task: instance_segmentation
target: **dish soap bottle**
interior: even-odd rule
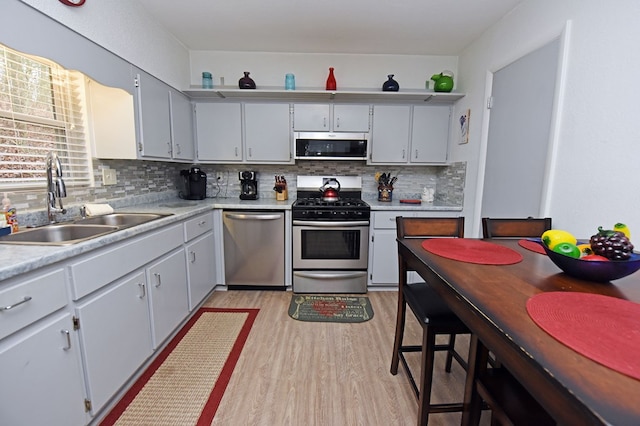
[[[11,227],[11,232],[13,233],[18,232],[19,228],[18,224],[17,211],[15,207],[11,205],[11,200],[7,197],[7,193],[4,193],[4,197],[2,201],[3,207],[3,211],[5,215],[7,225]]]

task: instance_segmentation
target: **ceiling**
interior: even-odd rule
[[[138,0],[152,16],[190,50],[250,51],[269,52],[391,54],[428,55],[456,55],[523,0],[454,0],[445,2],[432,0],[231,0]]]

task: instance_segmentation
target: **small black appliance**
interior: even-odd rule
[[[254,200],[258,199],[258,191],[257,172],[253,171],[242,171],[238,173],[241,186],[240,199],[243,200]]]
[[[181,170],[179,180],[179,189],[178,196],[183,199],[192,200],[201,200],[206,198],[206,189],[207,175],[198,167],[193,167],[188,170]]]

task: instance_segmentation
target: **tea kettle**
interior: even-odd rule
[[[446,70],[438,74],[434,74],[431,78],[434,82],[434,92],[450,92],[453,88],[454,84],[453,79],[454,75],[452,71]]]
[[[319,190],[322,194],[321,200],[330,202],[337,201],[339,200],[340,184],[338,180],[334,178],[329,178]],[[328,185],[332,183],[337,184],[337,188]]]

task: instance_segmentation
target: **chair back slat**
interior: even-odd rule
[[[552,225],[552,218],[535,218],[531,217],[525,218],[492,218],[487,217],[482,218],[483,238],[507,238],[530,237],[539,237],[547,230],[551,229]]]
[[[429,217],[425,218],[405,217],[399,216],[396,217],[397,233],[397,238],[444,237],[456,237],[460,238],[464,237],[464,217],[450,218]]]

